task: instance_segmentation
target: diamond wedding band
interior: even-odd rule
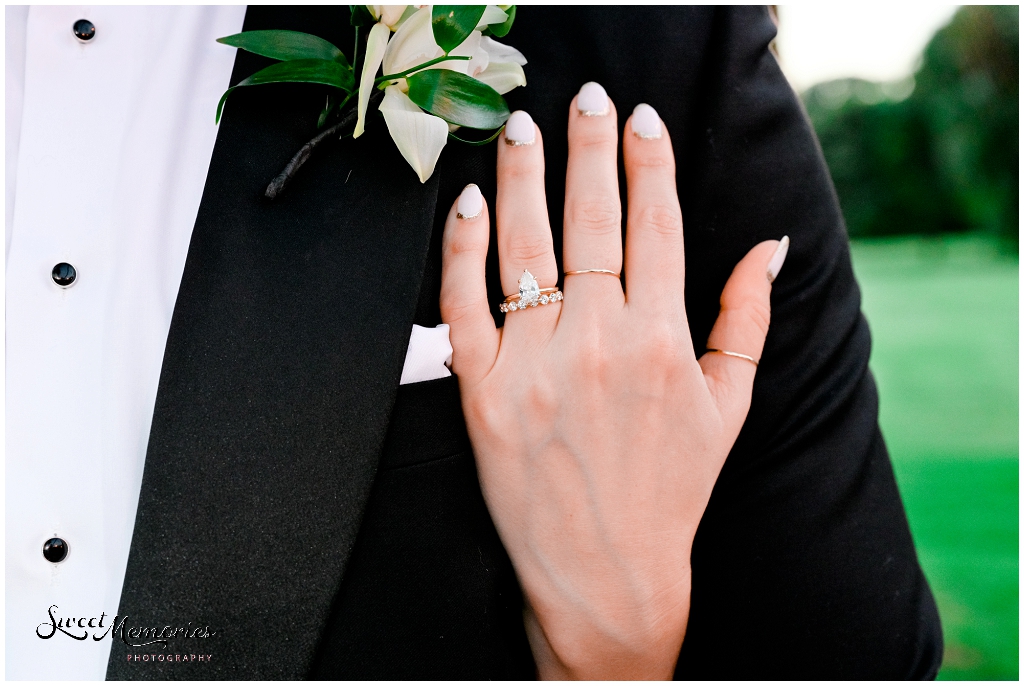
[[[563,300],[563,293],[558,288],[540,288],[535,278],[527,269],[519,279],[519,289],[517,294],[507,296],[504,302],[499,306],[499,310],[504,313],[558,302]]]

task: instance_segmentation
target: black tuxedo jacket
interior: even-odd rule
[[[439,324],[440,239],[445,214],[465,183],[476,182],[494,206],[495,148],[448,144],[432,178],[422,185],[398,154],[380,117],[371,118],[366,136],[319,151],[280,198],[270,203],[261,191],[314,131],[323,93],[312,87],[283,85],[241,89],[232,95],[220,128],[167,342],[120,611],[133,626],[208,625],[216,634],[204,640],[174,638],[166,649],[112,643],[108,678],[531,678],[535,672],[521,621],[522,600],[513,571],[481,498],[454,377],[398,387],[411,326]],[[687,256],[686,304],[695,345],[704,343],[718,311],[718,296],[736,261],[761,240],[791,235],[793,248],[772,293],[773,316],[748,419],[719,479],[694,543],[692,609],[676,675],[683,678],[895,678],[935,676],[941,657],[941,633],[934,603],[918,563],[877,420],[877,395],[867,364],[870,346],[837,202],[813,132],[768,47],[776,32],[764,8],[522,7],[507,41],[528,56],[528,86],[509,93],[509,106],[528,110],[545,133],[548,202],[559,256],[569,102],[582,83],[598,80],[615,100],[621,124],[639,101],[658,110],[675,141]],[[292,29],[316,33],[347,49],[353,38],[344,7],[288,8],[253,6],[244,29]],[[127,657],[144,653],[210,654],[209,662],[134,662]],[[233,84],[270,62],[240,51],[232,78]],[[488,264],[493,312],[502,298],[493,251]]]

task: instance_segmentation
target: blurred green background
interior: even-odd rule
[[[851,237],[854,264],[874,342],[871,364],[880,389],[880,421],[893,461],[921,564],[936,596],[946,641],[941,679],[1017,679],[1019,674],[1018,277],[1019,214],[1018,85],[1019,9],[1015,6],[962,7],[928,44],[914,78],[887,84],[847,78],[815,85],[802,95],[830,168]]]

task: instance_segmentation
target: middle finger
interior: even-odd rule
[[[583,86],[570,107],[568,134],[569,149],[567,170],[564,221],[564,264],[566,272],[597,269],[620,273],[622,262],[622,238],[617,166],[617,118],[613,103],[599,84],[591,82]],[[567,274],[565,284],[568,292],[586,288],[589,295],[600,293],[617,296],[620,304],[623,300],[621,285],[616,278],[604,273]]]

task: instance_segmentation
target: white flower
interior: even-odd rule
[[[372,5],[371,12],[382,20],[372,28],[367,43],[366,56],[360,81],[358,116],[354,137],[363,134],[367,105],[378,68],[382,65],[384,74],[397,74],[442,56],[445,52],[435,43],[431,22],[431,6],[425,6],[413,12],[381,9]],[[407,95],[408,85],[404,78],[388,86],[380,108],[390,133],[401,153],[424,183],[431,175],[448,137],[449,125],[442,119],[420,109]],[[502,94],[526,83],[522,67],[527,61],[520,52],[482,35],[481,29],[490,24],[504,22],[508,15],[496,6],[488,5],[478,26],[450,55],[472,57],[468,60],[444,61],[430,67],[455,70],[478,79]],[[398,23],[394,37],[390,36],[391,26],[388,19]]]
[[[473,58],[469,63],[470,67],[469,75],[489,85],[500,94],[506,93],[517,87],[526,85],[525,73],[522,68],[527,62],[524,56],[515,48],[499,43],[488,36],[481,36],[479,47]]]
[[[375,19],[386,25],[393,30],[396,28],[408,6],[409,5],[368,5],[367,8]]]
[[[376,72],[380,65],[385,53],[390,35],[390,28],[382,22],[374,25],[368,35],[363,67],[360,78],[357,106],[357,119],[352,138],[358,138],[364,131],[366,112],[374,82]]]
[[[360,76],[359,93],[357,104],[357,120],[352,138],[358,138],[364,132],[366,111],[376,73],[381,63],[391,32],[397,29],[410,5],[367,5],[367,9],[378,22],[371,29],[368,37],[362,72]]]
[[[398,86],[388,86],[380,108],[391,135],[400,152],[416,173],[421,182],[425,182],[431,176],[442,149],[447,141],[449,130],[448,124],[441,118],[425,113],[408,98]]]

